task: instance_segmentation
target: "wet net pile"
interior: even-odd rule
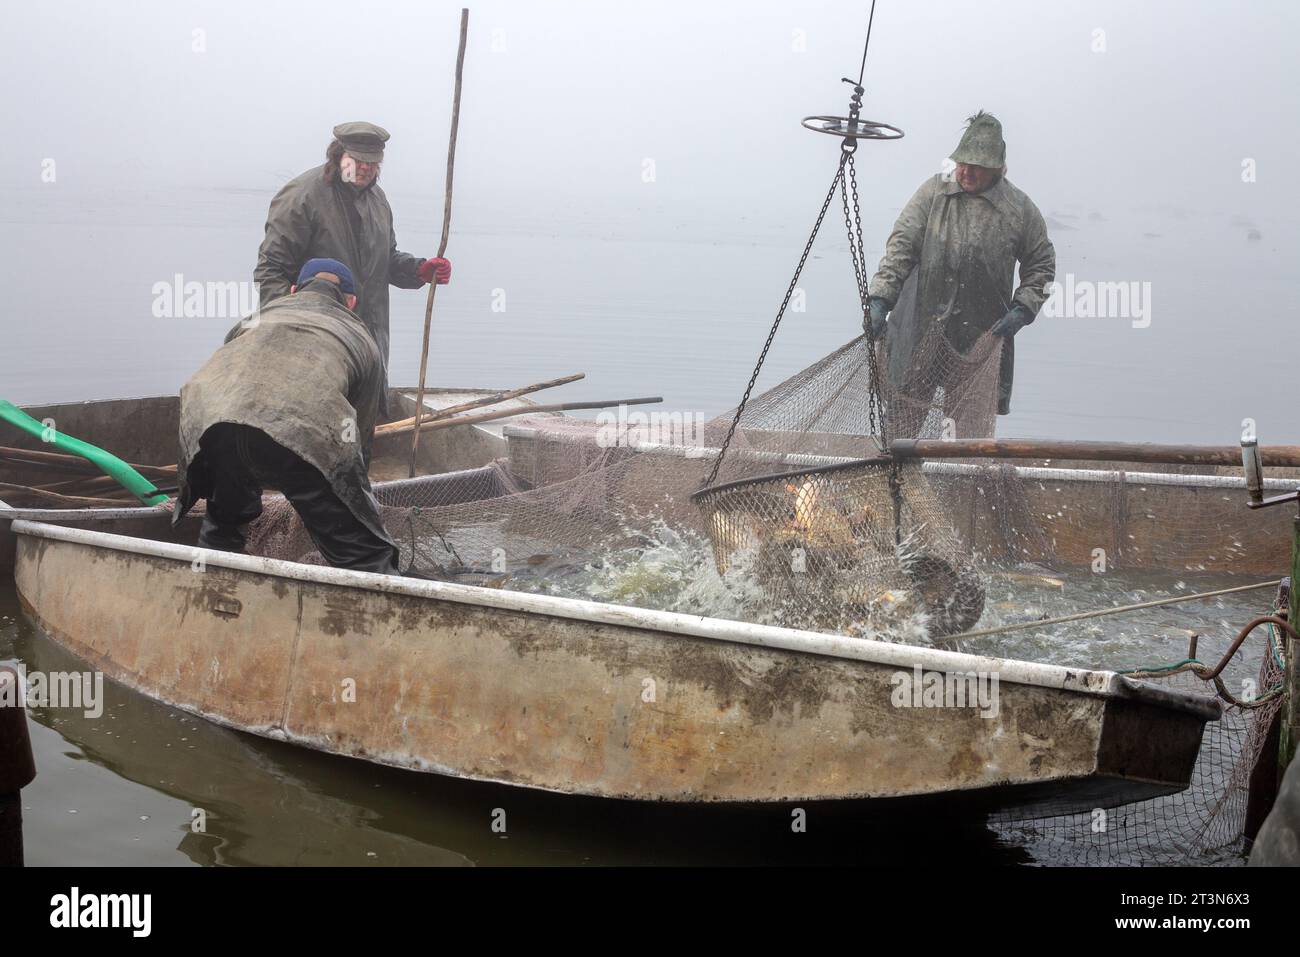
[[[1229,866],[1242,864],[1252,773],[1259,761],[1277,748],[1276,736],[1268,734],[1282,707],[1283,669],[1279,641],[1271,634],[1255,679],[1261,692],[1254,706],[1226,703],[1220,721],[1207,724],[1189,788],[1176,794],[1087,813],[1026,820],[1009,812],[992,817],[990,825],[1003,841],[1023,847],[1036,862],[1059,865],[1098,866]],[[1207,684],[1186,671],[1169,677],[1149,676],[1164,685],[1194,694],[1207,695]],[[1237,670],[1246,675],[1250,664],[1244,664]]]

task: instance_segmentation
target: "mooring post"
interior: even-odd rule
[[[1284,650],[1285,674],[1284,700],[1278,757],[1278,771],[1279,779],[1284,775],[1300,741],[1300,670],[1297,666],[1297,657],[1300,653],[1300,645],[1283,633],[1281,638]],[[1288,606],[1288,621],[1294,629],[1300,624],[1300,515],[1293,519],[1293,533],[1290,590]]]
[[[0,666],[0,866],[23,866],[23,847],[20,790],[34,779],[36,771],[27,725],[27,720],[21,682],[17,673],[11,666]]]

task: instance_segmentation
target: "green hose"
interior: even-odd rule
[[[121,459],[95,446],[47,427],[8,401],[0,399],[0,419],[64,451],[86,459],[134,495],[143,504],[152,506],[162,504],[168,500],[167,496],[156,488],[150,481]]]

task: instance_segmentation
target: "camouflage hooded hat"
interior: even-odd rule
[[[1002,126],[995,117],[981,110],[969,118],[967,127],[956,149],[950,157],[955,163],[966,164],[995,169],[1001,169],[1005,164],[1005,144],[1002,134]]]

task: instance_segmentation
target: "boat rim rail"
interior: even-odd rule
[[[1128,470],[1015,465],[1010,467],[1018,478],[1041,481],[1122,482],[1135,485],[1164,485],[1246,489],[1245,476],[1192,473],[1133,471]],[[860,457],[835,456],[810,453],[792,453],[746,449],[733,449],[730,454],[739,459],[805,467],[807,471],[838,465],[850,466],[868,461]],[[621,446],[642,453],[659,453],[689,458],[710,458],[718,454],[719,448],[713,447],[637,441]],[[928,474],[951,475],[971,475],[983,473],[996,466],[941,460],[922,460],[921,467]],[[505,438],[536,439],[559,441],[584,441],[565,434],[531,426],[506,425],[502,430]],[[1297,482],[1295,478],[1264,478],[1264,489],[1295,490]],[[708,488],[721,488],[730,483],[721,483]]]
[[[1010,659],[694,615],[445,582],[430,581],[298,563],[22,520],[13,523],[14,534],[191,564],[200,556],[205,565],[284,579],[445,601],[494,609],[654,631],[762,648],[769,648],[878,665],[943,672],[997,674],[1000,681],[1102,697],[1121,697],[1190,712],[1209,720],[1217,720],[1222,711],[1216,699],[1132,679],[1114,672]]]

